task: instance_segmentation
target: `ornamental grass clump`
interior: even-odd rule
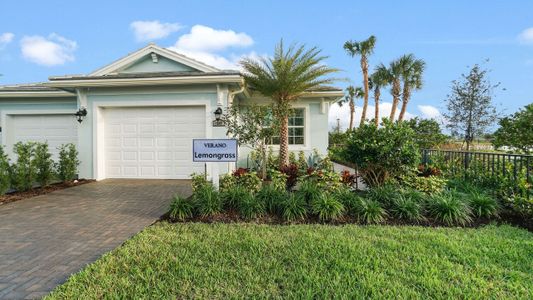
[[[409,221],[417,223],[425,219],[423,215],[423,207],[421,202],[414,198],[410,198],[405,195],[399,195],[392,203],[390,210],[392,216],[402,220]]]
[[[473,214],[477,217],[482,217],[486,218],[495,217],[499,215],[500,206],[497,200],[493,197],[481,191],[477,190],[472,190],[468,195],[469,203]]]
[[[309,179],[307,180],[302,180],[298,187],[297,193],[303,197],[307,203],[311,203],[322,196],[323,192],[322,190],[315,180]]]
[[[272,214],[276,214],[280,212],[281,203],[289,196],[285,191],[285,187],[284,184],[281,188],[277,185],[273,184],[263,184],[262,188],[258,192],[256,195],[256,199],[264,203],[266,212]]]
[[[366,198],[362,198],[357,208],[356,212],[356,216],[359,221],[366,224],[378,224],[384,222],[388,216],[387,211],[383,207],[381,203],[375,200]]]
[[[298,220],[301,220],[305,218],[307,214],[307,204],[305,200],[302,195],[294,193],[289,193],[285,200],[280,203],[280,209],[281,217],[286,221],[290,222]]]
[[[373,200],[380,203],[383,207],[387,208],[391,207],[393,203],[399,194],[399,187],[391,184],[385,184],[387,185],[372,187],[368,193],[368,197]]]
[[[243,186],[237,184],[230,189],[228,189],[220,193],[221,199],[222,197],[223,204],[226,209],[237,209],[238,207],[238,203],[240,199],[250,194],[250,191]]]
[[[187,199],[176,195],[170,205],[170,209],[169,214],[170,219],[174,221],[183,221],[188,218],[192,217],[193,215],[194,206],[190,199]]]
[[[247,192],[243,194],[237,200],[236,204],[239,215],[244,219],[249,220],[257,217],[261,217],[265,212],[265,203],[259,199],[255,197],[251,192]]]
[[[467,203],[462,198],[462,194],[452,191],[446,191],[432,196],[428,202],[428,210],[431,217],[438,221],[450,226],[457,225],[466,225],[472,221],[471,214],[471,209]]]
[[[193,194],[195,208],[198,214],[202,217],[207,217],[221,212],[223,205],[222,199],[219,194],[212,185],[203,185],[198,188]]]
[[[315,198],[310,202],[311,206],[311,211],[318,216],[321,221],[331,221],[336,220],[342,216],[345,210],[344,205],[336,198],[330,194],[324,193],[319,196]]]

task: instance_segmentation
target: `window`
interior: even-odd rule
[[[288,141],[289,145],[303,145],[305,141],[305,135],[304,137],[305,128],[305,108],[297,108],[293,109],[293,113],[289,116],[288,121]],[[279,144],[279,136],[274,136],[270,144]]]

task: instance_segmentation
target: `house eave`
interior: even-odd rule
[[[75,97],[75,95],[71,93],[58,91],[32,91],[34,92],[26,91],[0,91],[0,98],[37,98],[42,97],[46,98],[69,97]]]
[[[160,78],[162,77],[146,78],[112,78],[90,79],[51,79],[50,82],[45,83],[42,85],[49,87],[63,88],[86,87],[111,87],[134,86],[174,85],[197,84],[229,84],[234,83],[243,84],[243,78],[239,75],[225,75],[221,76],[181,77],[168,77]]]

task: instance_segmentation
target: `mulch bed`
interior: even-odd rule
[[[21,192],[14,192],[3,195],[0,195],[0,205],[6,204],[12,202],[20,200],[34,197],[40,195],[47,194],[54,191],[61,190],[67,188],[85,184],[95,181],[93,180],[80,179],[76,182],[60,183],[55,183],[48,186],[44,188],[38,187],[32,189],[27,191]]]
[[[349,216],[344,216],[335,221],[325,222],[321,221],[315,216],[311,216],[304,219],[288,223],[278,216],[267,215],[249,220],[242,219],[236,211],[229,211],[220,213],[207,217],[195,217],[186,219],[182,222],[205,223],[223,223],[227,224],[234,223],[250,223],[255,224],[278,225],[303,224],[325,224],[337,226],[341,225],[354,224],[365,225],[358,222],[356,218]],[[505,224],[512,225],[526,229],[533,232],[533,220],[527,220],[523,217],[506,215],[501,214],[500,218],[495,219],[477,218],[471,223],[464,226],[454,226],[454,227],[477,228],[491,224]],[[431,220],[427,220],[416,223],[393,219],[379,224],[379,225],[400,226],[444,227],[451,227],[441,223]],[[160,221],[168,221],[172,223],[179,223],[180,221],[171,220],[168,213],[160,217]]]

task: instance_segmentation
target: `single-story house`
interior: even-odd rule
[[[79,177],[99,180],[107,178],[143,178],[184,179],[194,172],[204,172],[204,164],[192,162],[192,138],[226,138],[226,128],[213,126],[215,109],[250,103],[264,103],[269,100],[246,88],[243,77],[239,71],[221,70],[175,52],[150,43],[145,47],[126,56],[87,75],[52,76],[45,83],[0,86],[0,139],[7,153],[13,158],[12,148],[17,141],[47,141],[54,156],[58,156],[56,147],[65,143],[73,143],[77,145],[80,160]],[[328,141],[328,107],[344,95],[341,89],[328,88],[308,92],[299,101],[294,102],[295,114],[290,121],[290,150],[310,153],[314,148],[325,155]],[[230,171],[236,163],[207,163],[208,174]],[[245,165],[250,149],[243,147],[239,151],[239,165]],[[80,124],[77,120],[76,112],[85,110],[86,114]]]

